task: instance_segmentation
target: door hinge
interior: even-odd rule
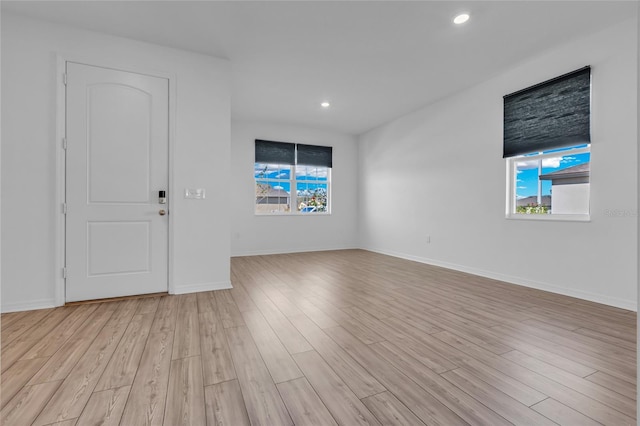
[[[67,277],[67,268],[65,267],[62,268],[62,273],[63,279],[66,279]]]
[[[67,74],[65,73],[63,73],[62,77],[63,83],[66,87],[67,83]]]
[[[67,203],[62,203],[62,213],[66,215],[68,210],[67,207]]]
[[[62,146],[64,150],[67,150],[67,140],[65,136],[63,139],[62,137]]]

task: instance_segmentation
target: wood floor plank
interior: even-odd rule
[[[293,355],[294,359],[327,408],[331,413],[333,417],[339,424],[344,426],[359,425],[381,425],[366,407],[348,387],[324,361],[316,351],[307,351],[309,352],[300,353]]]
[[[179,296],[162,296],[160,299],[152,327],[149,334],[162,333],[167,331],[174,332],[175,330],[175,326],[177,319],[179,300]]]
[[[370,396],[387,390],[372,375],[349,355],[306,316],[297,316],[290,319],[296,327],[305,337],[322,357],[325,361],[359,398]]]
[[[437,324],[437,327],[460,336],[497,354],[504,353],[514,349],[500,342],[488,338],[479,333],[483,328],[467,319],[437,308],[425,309],[425,305],[417,303],[414,299],[404,300],[398,300],[390,301],[388,308],[393,310],[399,318],[408,324],[418,329],[422,321],[432,324]],[[388,318],[382,321],[389,322],[392,318]]]
[[[263,300],[254,300],[257,306],[271,327],[290,354],[304,352],[314,349],[302,335],[292,324],[288,318],[284,316],[270,300],[265,299]]]
[[[8,327],[13,324],[17,321],[22,318],[23,319],[27,316],[32,315],[28,312],[38,312],[34,310],[35,311],[28,311],[6,312],[0,314],[0,331],[3,332],[7,331]]]
[[[370,345],[370,349],[388,362],[420,386],[436,400],[470,424],[490,424],[494,425],[507,424],[504,419],[459,389],[449,383],[439,375],[428,369],[424,369],[421,364],[414,358],[405,354],[402,358],[397,356],[400,352],[387,342],[383,342],[375,345]],[[348,341],[348,336],[343,334],[339,338],[344,341]],[[340,329],[335,329],[336,333],[340,333]],[[338,339],[338,335],[333,336]]]
[[[329,315],[328,315],[305,298],[299,298],[296,302],[297,306],[301,309],[303,313],[321,328],[325,328],[334,327],[340,325]]]
[[[92,425],[115,426],[119,425],[126,401],[130,390],[130,385],[93,393],[87,403],[86,407],[77,421],[79,425]]]
[[[162,425],[163,421],[169,375],[174,334],[173,330],[165,330],[150,333],[140,361],[138,370],[131,389],[130,396],[125,406],[121,425]]]
[[[635,325],[624,325],[606,320],[604,321],[592,315],[572,310],[566,310],[560,311],[555,309],[551,306],[538,306],[529,310],[529,312],[535,314],[534,318],[537,318],[552,325],[563,326],[569,329],[576,330],[583,327],[633,342],[636,340]]]
[[[566,386],[615,409],[629,416],[635,416],[636,408],[636,400],[624,396],[600,385],[569,373],[524,354],[517,351],[513,351],[502,355],[502,356],[520,365]]]
[[[346,312],[358,321],[366,325],[370,328],[375,330],[386,338],[384,339],[388,341],[390,337],[396,337],[401,338],[412,335],[404,330],[404,328],[411,329],[412,332],[416,332],[421,334],[430,334],[442,331],[441,329],[432,326],[425,322],[420,322],[421,328],[412,327],[404,321],[398,320],[392,317],[387,317],[382,319],[392,319],[403,326],[400,329],[392,326],[357,306],[341,309]]]
[[[91,315],[97,309],[98,305],[95,304],[91,305],[86,305],[78,306],[76,310],[68,315],[59,325],[42,338],[20,358],[25,359],[47,357],[53,355],[68,339],[72,337],[75,333]]]
[[[120,323],[129,323],[131,319],[137,312],[142,299],[137,298],[133,299],[128,299],[121,301],[118,306],[117,310],[114,314],[113,319]]]
[[[580,363],[597,371],[601,371],[633,384],[636,382],[636,367],[627,363],[618,363],[601,356],[595,356],[591,354],[579,351],[559,343],[553,342],[528,333],[523,333],[510,327],[502,326],[492,328],[492,331],[516,340],[521,340],[563,357],[572,359]]]
[[[412,355],[426,366],[437,372],[441,373],[458,367],[447,354],[443,354],[433,349],[429,344],[434,342],[426,333],[416,328],[395,319],[389,323],[379,320],[356,307],[343,309],[354,313],[354,318],[383,333],[387,340],[402,348],[408,353]],[[432,333],[437,332],[442,330],[429,328]]]
[[[215,296],[217,304],[218,311],[224,328],[243,326],[245,325],[241,314],[229,290],[221,290],[215,292]]]
[[[45,363],[47,362],[48,358],[35,358],[33,359],[19,360],[3,373],[0,377],[1,390],[0,391],[0,408],[5,406],[7,402],[17,394],[20,390]]]
[[[445,331],[433,335],[448,344],[472,355],[482,362],[496,369],[504,372],[516,379],[542,392],[564,404],[604,424],[630,424],[634,422],[633,418],[624,414],[557,382],[508,360],[483,349],[478,346],[457,337]]]
[[[467,422],[427,391],[373,351],[371,347],[363,344],[358,340],[339,327],[331,328],[332,338],[359,363],[369,371],[381,383],[426,424],[451,425],[468,424]]]
[[[173,344],[173,353],[171,357],[172,360],[200,355],[200,335],[198,313],[199,309],[198,297],[196,293],[179,295],[178,312],[178,316]]]
[[[188,293],[186,294],[178,295],[178,310],[179,314],[183,313],[192,312],[198,312],[198,303],[197,301],[198,297],[197,293]]]
[[[268,295],[270,299],[274,304],[284,315],[288,317],[303,314],[301,310],[278,290],[276,289],[273,293]]]
[[[78,423],[78,418],[72,418],[74,419],[69,419],[65,421],[53,423],[46,426],[76,426]]]
[[[523,339],[519,339],[508,336],[502,336],[492,330],[486,331],[500,340],[508,340],[510,346],[514,349],[527,354],[539,360],[562,369],[580,377],[584,377],[598,371],[595,369],[585,365],[573,359],[562,356],[535,345],[525,340],[527,336],[523,336]]]
[[[457,365],[463,366],[479,378],[525,405],[528,406],[546,399],[547,395],[544,394],[479,361],[462,351],[457,351],[449,345],[430,335],[425,337],[424,342],[432,349],[452,360]],[[389,349],[402,353],[406,352],[402,346],[395,343],[391,344],[382,341],[380,345],[385,346]],[[407,355],[398,355],[402,357]]]
[[[2,330],[0,334],[0,343],[3,348],[6,348],[8,344],[20,336],[44,318],[51,314],[54,309],[44,309],[40,310],[32,311],[27,316],[25,312],[14,313],[10,321],[5,321],[5,314],[2,314]]]
[[[216,312],[218,308],[217,307],[215,296],[213,290],[208,292],[201,292],[197,293],[197,297],[198,313],[211,312]]]
[[[311,298],[310,301],[329,316],[341,326],[349,331],[353,335],[366,344],[376,343],[385,340],[385,338],[359,321],[358,321],[345,312],[344,310],[325,302],[321,302],[316,298]]]
[[[276,385],[296,426],[331,425],[337,425],[337,424],[313,388],[309,383],[306,378],[302,377],[297,379],[282,383]]]
[[[207,421],[207,425],[214,426],[250,426],[250,421],[247,413],[240,386],[237,380],[232,380],[205,387],[205,401]]]
[[[401,332],[401,333],[396,333],[388,339],[397,346],[402,347],[404,351],[419,361],[425,366],[438,373],[441,373],[458,367],[451,359],[433,350],[422,342],[412,338],[413,336],[405,337],[402,333],[406,329],[402,328],[395,328]]]
[[[532,320],[528,320],[517,325],[510,325],[510,327],[528,334],[534,335],[551,342],[564,345],[577,351],[585,353],[621,365],[625,363],[630,364],[635,364],[636,360],[635,355],[633,352],[581,334],[573,332],[538,321]]]
[[[259,311],[247,311],[242,314],[245,322],[262,357],[275,383],[283,382],[302,377],[302,373],[278,338]]]
[[[36,323],[21,335],[5,347],[2,348],[2,362],[1,369],[3,372],[17,361],[30,349],[48,334],[58,326],[61,322],[75,311],[78,307],[63,307],[55,309],[49,314]]]
[[[0,424],[8,426],[11,425],[29,425],[34,421],[42,409],[61,384],[61,381],[57,381],[23,387],[0,411]]]
[[[166,407],[165,405],[164,423],[167,425],[191,425],[196,426],[206,424],[204,393],[204,388],[202,376],[201,358],[197,356],[172,360],[171,364]]]
[[[370,410],[383,425],[395,426],[416,425],[424,425],[424,423],[419,419],[403,404],[391,393],[387,391],[362,399],[363,404]]]
[[[135,313],[139,315],[150,314],[155,314],[159,305],[160,297],[147,297],[139,299],[138,309]]]
[[[286,408],[269,373],[267,368],[262,359],[248,329],[244,327],[233,327],[225,330],[239,382],[241,387],[249,417],[252,425],[289,425],[293,424]]]
[[[110,321],[101,331],[75,366],[45,407],[34,423],[37,426],[44,425],[69,419],[79,417],[84,408],[118,344],[128,325],[123,319],[129,315],[128,305],[121,305],[127,309],[122,316],[115,314]]]
[[[601,342],[618,346],[632,352],[636,350],[636,342],[621,338],[617,337],[604,333],[586,328],[581,328],[574,330],[574,333],[580,334],[601,341]]]
[[[629,397],[633,399],[637,398],[636,391],[636,387],[628,382],[609,375],[603,372],[598,371],[593,374],[585,377],[585,379],[598,384],[609,389],[621,394]]]
[[[86,321],[81,329],[77,331],[73,337],[63,344],[61,348],[55,353],[29,382],[30,385],[65,379],[79,360],[85,353],[96,337],[115,312],[115,308],[120,302],[104,303],[95,310],[90,320]]]
[[[205,386],[228,381],[236,378],[236,375],[228,345],[222,325],[218,319],[216,313],[212,311],[199,313],[199,325],[201,344],[201,353],[203,368],[203,378]]]
[[[144,349],[154,316],[153,312],[146,314],[139,314],[133,317],[99,381],[96,386],[95,391],[119,388],[132,385]]]
[[[602,424],[570,408],[551,398],[545,400],[532,406],[531,408],[558,424],[562,426],[598,426]]]
[[[533,425],[542,426],[544,425],[553,426],[554,422],[532,410],[528,407],[516,401],[512,398],[478,379],[474,375],[462,368],[458,369],[452,370],[441,375],[443,377],[504,418],[516,425]]]
[[[240,312],[244,312],[257,309],[257,307],[253,301],[250,296],[242,285],[235,285],[234,283],[234,288],[230,290],[233,298]]]
[[[192,311],[179,313],[176,326],[172,358],[173,360],[183,358],[194,356],[199,356],[201,352],[200,343],[199,318],[198,317],[197,308]]]

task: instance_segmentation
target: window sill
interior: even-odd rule
[[[509,220],[539,221],[550,221],[573,222],[591,222],[590,214],[581,215],[575,214],[568,214],[564,215],[560,214],[507,214],[505,218]]]

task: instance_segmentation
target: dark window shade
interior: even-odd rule
[[[590,66],[575,71],[517,92],[504,96],[504,143],[503,158],[574,145],[590,143]]]
[[[320,146],[297,144],[297,164],[301,165],[322,166],[332,168],[332,147],[326,146]]]
[[[280,164],[295,165],[295,144],[291,143],[278,142],[255,139],[255,163],[261,163]]]

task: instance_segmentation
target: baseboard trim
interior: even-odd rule
[[[631,301],[594,293],[573,289],[559,287],[546,283],[480,269],[442,261],[387,250],[371,248],[362,248],[364,250],[431,265],[445,268],[493,279],[525,287],[532,288],[558,294],[607,305],[637,312],[637,301]]]
[[[55,299],[42,299],[26,302],[19,302],[3,304],[1,310],[2,313],[6,313],[23,311],[45,309],[52,308],[63,305],[57,305]]]
[[[262,250],[242,252],[236,252],[231,254],[231,257],[238,257],[253,256],[266,255],[289,254],[300,253],[317,252],[328,251],[351,250],[356,250],[360,248],[354,246],[352,247],[339,247],[325,248],[327,247],[319,248],[311,248],[289,249]]]
[[[225,281],[221,282],[209,282],[193,284],[186,285],[180,286],[175,286],[173,293],[171,293],[176,295],[192,293],[218,290],[229,289],[233,288],[230,281]]]

